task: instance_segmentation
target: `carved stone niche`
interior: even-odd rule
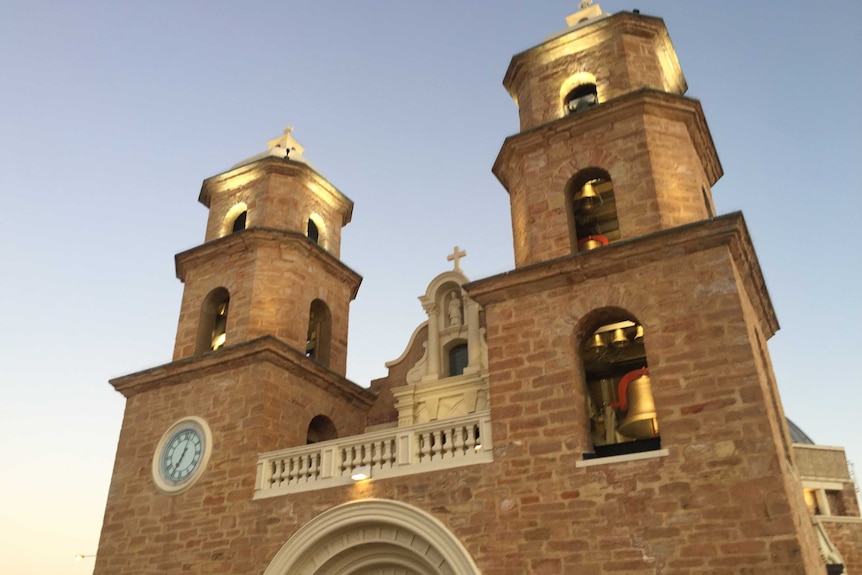
[[[391,389],[398,412],[398,427],[464,415],[488,409],[488,355],[484,329],[480,324],[480,306],[466,295],[462,287],[469,280],[459,271],[452,270],[442,273],[432,280],[425,294],[419,298],[429,318],[416,329],[407,350],[416,343],[416,335],[424,326],[428,326],[424,354],[407,373],[405,385]]]

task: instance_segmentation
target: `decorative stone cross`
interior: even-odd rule
[[[267,145],[271,148],[278,146],[278,147],[289,148],[288,144],[294,139],[290,135],[294,128],[292,126],[288,126],[284,129],[282,137],[277,138],[269,141]]]
[[[292,137],[291,133],[293,130],[293,126],[287,126],[284,130],[282,136],[267,142],[268,148],[271,150],[276,147],[283,148],[289,154],[294,151],[298,155],[303,154],[304,148]]]
[[[467,254],[466,251],[459,251],[459,246],[455,245],[453,253],[447,256],[447,261],[454,261],[454,271],[461,272],[460,264],[460,260],[462,257],[466,257]]]

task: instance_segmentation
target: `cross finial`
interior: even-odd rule
[[[586,9],[587,8],[592,5],[593,0],[582,0],[579,4],[578,6],[580,10]]]
[[[292,126],[288,126],[284,129],[282,137],[277,138],[269,141],[268,146],[270,150],[277,147],[282,148],[289,153],[293,152],[297,155],[301,155],[304,150],[302,146],[298,144],[291,134],[294,128]]]
[[[454,271],[461,272],[460,263],[460,259],[467,256],[466,251],[460,251],[458,246],[456,245],[454,249],[453,253],[447,256],[447,261],[454,261]]]

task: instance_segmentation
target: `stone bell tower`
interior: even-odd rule
[[[355,297],[361,278],[339,260],[341,228],[350,221],[353,204],[303,157],[303,151],[287,129],[282,137],[269,142],[268,150],[204,181],[198,200],[210,209],[204,244],[176,255],[177,275],[185,284],[172,363],[112,380],[111,384],[127,398],[125,413],[94,573],[172,573],[259,572],[251,550],[266,537],[268,525],[259,521],[260,505],[252,500],[258,453],[361,433],[374,395],[345,379],[349,302]]]
[[[755,565],[758,573],[822,573],[824,569],[796,476],[788,431],[765,344],[779,326],[741,213],[715,217],[710,189],[723,173],[699,101],[684,96],[687,87],[663,20],[636,12],[607,14],[587,0],[567,21],[569,28],[514,56],[502,82],[519,107],[520,131],[506,139],[492,170],[509,193],[516,270],[465,285],[466,292],[485,309],[490,376],[489,391],[496,450],[543,455],[523,464],[524,476],[540,478],[536,506],[549,509],[578,509],[574,515],[533,519],[546,529],[545,549],[573,548],[565,533],[577,534],[580,555],[570,565],[564,556],[562,572],[742,572],[736,565]],[[516,562],[510,569],[529,572]]]
[[[571,28],[541,46],[513,56],[503,83],[519,107],[521,132],[506,139],[493,170],[510,194],[516,266],[520,267],[713,217],[710,188],[723,174],[699,101],[684,97],[687,85],[662,20],[630,13],[606,15],[595,4],[570,17]]]
[[[303,149],[293,138],[289,127],[282,137],[269,142],[269,151],[236,164],[231,170],[205,180],[198,200],[210,209],[204,244],[176,256],[177,275],[185,285],[173,359],[178,360],[220,347],[271,335],[298,349],[306,350],[309,356],[340,374],[345,375],[349,302],[355,297],[361,278],[339,260],[342,227],[351,221],[353,203],[317,172],[302,156]],[[296,321],[307,316],[310,321]]]

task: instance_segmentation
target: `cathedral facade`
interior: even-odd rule
[[[585,2],[563,31],[513,57],[503,82],[519,108],[520,131],[506,139],[492,170],[510,196],[515,269],[471,282],[461,271],[457,246],[450,269],[435,277],[419,300],[427,315],[386,375],[365,388],[346,379],[348,315],[362,278],[340,260],[341,229],[351,221],[353,203],[308,162],[289,129],[260,153],[203,182],[199,199],[210,211],[203,244],[176,255],[177,276],[185,284],[172,362],[111,381],[127,400],[95,569],[96,574],[368,575],[665,574],[862,574],[862,520],[843,449],[815,445],[785,418],[766,343],[779,327],[742,214],[716,215],[710,191],[723,172],[699,101],[686,97],[687,84],[662,19],[633,12],[606,14]]]

